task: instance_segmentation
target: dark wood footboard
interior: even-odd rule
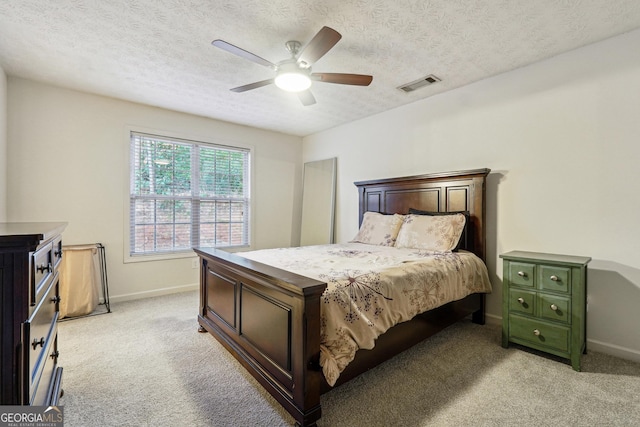
[[[321,416],[320,401],[321,384],[325,381],[319,367],[320,341],[320,296],[326,287],[325,283],[272,267],[216,249],[194,249],[200,257],[200,306],[198,318],[200,325],[226,347],[230,352],[295,419],[301,426],[313,426]]]

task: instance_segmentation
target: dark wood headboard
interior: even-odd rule
[[[485,261],[486,244],[485,209],[486,200],[485,191],[486,177],[491,169],[484,169],[437,173],[397,178],[382,179],[354,182],[359,191],[359,224],[361,224],[365,212],[370,211],[391,214],[395,213],[406,214],[410,208],[428,211],[441,212],[450,212],[465,211],[469,213],[469,220],[466,232],[462,239],[461,247],[474,253]]]

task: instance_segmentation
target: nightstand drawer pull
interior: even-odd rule
[[[550,280],[558,282],[556,281],[559,281],[559,278],[555,275],[551,275],[553,276],[550,276]]]
[[[518,271],[517,275],[521,277],[525,277],[527,276],[525,272],[523,271]]]
[[[538,329],[534,329],[533,333],[535,336],[539,336],[540,335],[540,331]]]
[[[525,300],[524,302],[524,298],[521,297],[517,299],[518,303],[523,304],[524,304]]]
[[[550,306],[551,310],[556,311],[558,310],[558,306],[555,304],[551,304]]]

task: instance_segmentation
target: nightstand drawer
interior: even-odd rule
[[[570,269],[564,267],[540,265],[539,268],[539,287],[541,290],[567,293],[571,293],[571,284]]]
[[[564,326],[551,324],[549,323],[521,317],[516,315],[509,315],[510,329],[509,338],[515,342],[521,341],[525,341],[533,347],[539,348],[542,347],[551,348],[561,352],[568,352],[569,348],[569,343],[570,329]]]
[[[509,289],[509,307],[511,311],[523,313],[532,315],[535,313],[535,309],[536,293],[534,292],[516,289]]]
[[[570,299],[566,297],[548,294],[540,294],[539,297],[538,306],[540,311],[539,315],[543,318],[567,323],[571,323],[571,314],[570,312],[571,308]]]
[[[517,262],[513,262],[509,264],[509,270],[508,279],[511,285],[523,286],[524,287],[535,287],[535,264],[523,263]]]

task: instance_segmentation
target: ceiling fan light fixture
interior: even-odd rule
[[[297,73],[284,73],[278,75],[275,79],[275,84],[281,89],[291,92],[298,92],[306,90],[311,86],[311,81],[309,77],[303,74]]]
[[[309,74],[309,69],[300,69],[298,65],[294,62],[286,62],[278,66],[278,71],[274,81],[277,87],[289,92],[300,92],[309,89],[312,83]]]

